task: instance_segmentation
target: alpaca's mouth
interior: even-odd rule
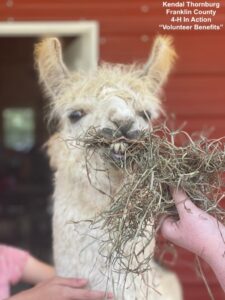
[[[117,142],[110,145],[110,155],[113,159],[114,160],[124,160],[126,151],[128,144],[124,142]]]

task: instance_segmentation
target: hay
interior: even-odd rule
[[[205,211],[215,216],[224,224],[225,212],[218,206],[223,196],[224,179],[222,174],[225,170],[225,158],[224,139],[210,140],[204,137],[193,140],[185,131],[170,131],[165,124],[150,132],[144,130],[137,140],[122,140],[127,143],[125,159],[113,159],[110,153],[110,144],[122,141],[120,137],[104,137],[101,132],[94,128],[90,128],[84,136],[77,141],[84,146],[87,152],[87,158],[89,151],[103,151],[106,162],[112,164],[123,173],[125,180],[124,185],[111,200],[111,205],[109,209],[103,212],[91,223],[96,229],[98,225],[107,232],[108,238],[102,241],[102,250],[106,245],[108,248],[107,261],[115,270],[121,272],[140,274],[148,270],[153,253],[146,253],[146,249],[155,236],[157,224],[161,216],[168,215],[179,217],[170,192],[171,188],[178,188],[183,189],[196,205]],[[185,139],[185,143],[181,147],[175,142],[179,139]]]

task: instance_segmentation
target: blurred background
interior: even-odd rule
[[[48,165],[48,160],[42,148],[49,135],[44,119],[45,101],[42,96],[33,62],[33,45],[40,37],[51,35],[59,36],[64,42],[65,58],[71,69],[93,69],[100,60],[116,63],[130,63],[134,61],[143,62],[147,59],[153,39],[158,33],[171,34],[175,39],[175,44],[179,58],[175,69],[165,89],[164,104],[167,112],[176,114],[178,125],[187,121],[186,129],[190,132],[210,129],[212,138],[225,136],[225,28],[218,31],[177,31],[161,32],[158,25],[167,21],[162,5],[162,1],[156,0],[44,0],[0,0],[0,242],[23,247],[38,257],[46,261],[51,261],[51,225],[52,205],[51,201],[52,185],[52,175]],[[167,263],[179,274],[184,290],[185,300],[211,300],[201,277],[196,270],[195,257],[183,250],[178,249],[178,257],[175,263]],[[203,263],[203,269],[209,285],[216,300],[224,300],[224,295],[209,267]],[[214,22],[225,24],[225,0],[220,0],[221,7],[217,12]]]

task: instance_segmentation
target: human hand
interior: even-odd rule
[[[206,260],[209,264],[213,265],[216,258],[217,260],[219,255],[223,256],[225,251],[225,247],[224,243],[225,237],[225,227],[217,220],[215,218],[194,205],[194,203],[189,199],[185,193],[179,190],[175,190],[173,194],[174,201],[179,215],[179,220],[177,221],[170,217],[166,218],[163,222],[161,228],[162,235],[169,240],[175,244],[188,250],[196,254]]]
[[[94,291],[83,289],[87,286],[88,281],[84,279],[75,279],[55,277],[50,280],[43,282],[39,284],[33,288],[25,291],[14,296],[9,298],[8,300],[38,300],[42,299],[47,300],[94,300],[113,299],[113,295],[111,293],[107,293],[100,291]]]
[[[23,269],[23,272],[21,278],[22,281],[35,285],[43,281],[49,280],[55,276],[55,271],[53,267],[41,261],[30,255],[29,256]]]

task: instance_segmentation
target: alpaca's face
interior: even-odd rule
[[[172,67],[175,55],[170,38],[162,37],[159,36],[154,43],[152,54],[148,62],[143,68],[131,66],[111,65],[104,65],[96,71],[89,74],[69,73],[62,60],[61,47],[58,39],[46,39],[36,47],[36,59],[40,74],[40,78],[43,83],[47,92],[51,99],[51,115],[56,116],[60,121],[60,130],[62,135],[66,138],[72,138],[80,136],[84,133],[92,126],[96,127],[106,138],[114,136],[123,138],[133,139],[137,138],[141,130],[151,128],[152,122],[159,114],[161,110],[161,104],[158,98],[159,92],[169,73]],[[121,157],[124,152],[126,144],[122,142],[121,143],[112,145],[112,154],[116,157]]]
[[[126,143],[122,142],[123,138],[130,139],[134,139],[138,137],[141,130],[151,128],[152,121],[157,117],[161,108],[159,102],[153,94],[149,93],[146,95],[139,93],[133,89],[128,85],[106,86],[101,89],[101,83],[97,93],[78,99],[76,97],[76,91],[64,109],[64,112],[62,118],[62,131],[66,137],[77,137],[83,134],[92,126],[99,130],[105,138],[121,137],[121,143],[119,143],[112,145],[112,152],[115,157],[122,156],[125,150]]]

